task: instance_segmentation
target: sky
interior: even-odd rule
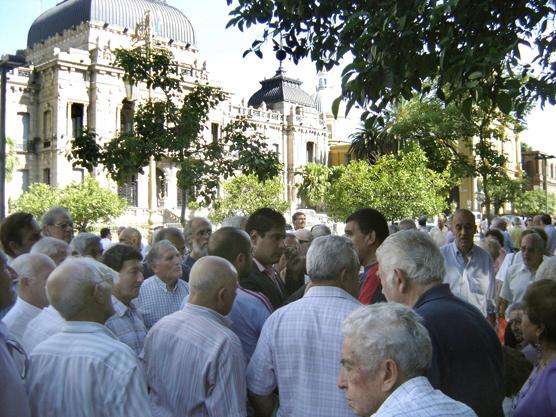
[[[256,27],[242,33],[235,27],[225,29],[231,7],[227,6],[226,0],[167,0],[167,3],[179,9],[190,19],[196,32],[197,46],[200,52],[199,63],[206,60],[211,79],[221,82],[223,87],[235,94],[234,101],[240,101],[243,97],[247,100],[260,86],[259,81],[273,76],[279,66],[271,47],[266,48],[263,61],[252,54],[242,59],[243,52],[249,47],[256,36],[262,32],[262,27]],[[25,49],[28,29],[41,12],[54,6],[62,0],[0,0],[0,26],[4,32],[0,39],[0,54],[13,53],[18,49]],[[537,105],[527,119],[527,130],[521,133],[521,140],[534,148],[556,156],[556,106],[550,106],[542,109]],[[297,66],[286,60],[284,67],[290,77],[300,79],[303,83],[302,88],[310,94],[314,93],[317,81],[314,66],[310,61],[303,61]],[[336,68],[329,75],[329,85],[338,89],[341,68]]]

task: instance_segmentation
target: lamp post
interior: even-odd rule
[[[24,56],[14,55],[4,55],[0,62],[1,75],[0,98],[0,121],[1,125],[0,132],[0,220],[4,219],[5,215],[5,197],[6,175],[6,98],[7,76],[9,70],[26,64]]]
[[[556,158],[556,156],[550,155],[542,155],[540,154],[534,157],[535,160],[543,160],[543,178],[545,194],[545,207],[547,215],[549,213],[548,202],[548,185],[547,178],[548,180],[547,169],[547,160]]]

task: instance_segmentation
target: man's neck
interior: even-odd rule
[[[131,300],[126,297],[122,296],[118,290],[114,287],[112,292],[113,296],[125,305],[129,307]]]
[[[414,307],[416,303],[423,294],[432,288],[438,285],[438,283],[431,283],[433,284],[419,285],[412,285],[407,295],[407,302],[403,304],[405,304],[409,307]]]
[[[363,261],[362,264],[364,268],[374,265],[377,261],[376,254],[376,252],[372,252],[374,253],[368,255]]]

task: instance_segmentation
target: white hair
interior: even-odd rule
[[[154,243],[149,251],[146,256],[146,261],[149,268],[153,269],[159,260],[162,255],[163,249],[172,249],[177,250],[174,244],[168,240],[161,240]]]
[[[357,254],[352,243],[348,238],[341,236],[330,235],[316,238],[312,243],[308,250],[306,260],[307,272],[312,281],[318,281],[335,280],[339,278],[341,271],[345,269],[350,272],[356,272],[360,266]]]
[[[364,369],[373,370],[385,359],[392,359],[398,366],[403,376],[407,378],[424,375],[430,364],[432,356],[432,346],[428,331],[421,323],[421,318],[410,308],[398,303],[378,303],[372,305],[360,307],[351,313],[344,321],[342,325],[342,333],[344,337],[350,339],[353,351]]]
[[[11,262],[10,266],[15,270],[20,278],[27,278],[33,281],[39,276],[45,267],[49,267],[53,270],[56,266],[51,258],[46,255],[38,253],[27,253],[19,256]]]
[[[69,247],[68,243],[62,240],[48,236],[43,237],[32,246],[30,253],[40,253],[50,257],[51,258],[58,255],[60,252],[64,251],[67,253]]]
[[[407,275],[408,279],[421,285],[425,285],[435,283],[441,283],[445,274],[444,259],[439,249],[430,236],[422,232],[414,230],[406,230],[391,235],[381,244],[376,253],[378,261],[382,269],[387,273],[397,269],[401,270]]]
[[[545,279],[550,279],[556,281],[556,257],[550,257],[544,260],[540,265],[536,273],[536,280]]]
[[[100,242],[100,237],[94,234],[87,232],[82,232],[75,236],[70,243],[70,246],[73,252],[75,252],[81,255],[83,254],[91,243],[96,241]]]
[[[233,216],[225,218],[222,223],[222,227],[234,227],[240,229],[244,229],[248,218],[247,216],[243,216],[237,215],[239,216]]]

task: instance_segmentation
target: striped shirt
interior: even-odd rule
[[[58,333],[66,323],[64,319],[54,307],[50,305],[42,310],[35,318],[30,321],[23,335],[22,344],[28,354],[31,353],[36,346],[54,334]]]
[[[41,309],[29,303],[18,297],[15,304],[2,320],[6,325],[8,329],[10,337],[20,343],[22,344],[23,334],[27,326],[31,320],[38,316],[41,311]]]
[[[410,379],[401,385],[385,400],[377,411],[370,417],[436,417],[440,416],[445,417],[477,417],[474,411],[466,405],[447,396],[440,391],[434,389],[426,377],[421,376]]]
[[[60,332],[38,345],[30,356],[29,374],[26,383],[31,405],[32,416],[44,417],[132,417],[151,416],[146,383],[137,358],[129,347],[115,339],[114,335],[103,325],[97,323],[72,321],[67,323]]]
[[[357,300],[340,288],[329,286],[316,286],[309,289],[304,297],[275,311],[266,321],[254,353],[248,366],[247,377],[248,390],[258,396],[269,396],[278,386],[280,398],[280,406],[277,413],[277,417],[343,417],[350,417],[354,415],[336,384],[340,368],[340,358],[342,346],[341,324],[350,313],[361,305]]]
[[[185,298],[189,293],[189,286],[185,281],[178,279],[173,289],[168,289],[165,283],[155,275],[145,280],[141,286],[137,302],[138,308],[143,317],[144,323],[148,330],[159,320],[163,317],[179,310],[182,303]]]
[[[177,416],[200,417],[246,417],[246,407],[245,363],[239,339],[229,328],[228,320],[214,311],[197,305],[187,304],[184,309],[165,317],[154,326],[146,337],[143,351],[140,356],[146,371],[154,417],[172,417]]]
[[[113,316],[108,319],[105,325],[113,332],[117,339],[132,348],[137,355],[141,352],[147,331],[142,317],[137,310],[133,301],[127,306],[113,296],[112,301],[115,312]]]

